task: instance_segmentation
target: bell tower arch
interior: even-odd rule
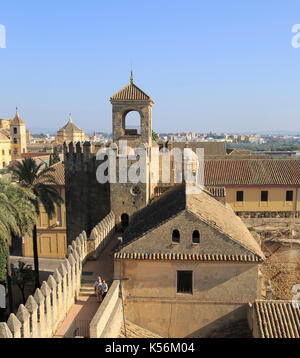
[[[149,148],[152,144],[152,106],[154,103],[152,99],[147,94],[134,84],[132,72],[131,73],[130,83],[110,98],[112,108],[113,142],[116,142],[120,140],[127,140],[129,147],[137,147],[141,144],[146,144]],[[138,113],[140,117],[140,123],[136,128],[128,126],[126,122],[126,116],[133,111]]]

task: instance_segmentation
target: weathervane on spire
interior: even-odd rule
[[[133,72],[131,68],[131,72],[130,83],[133,84]]]

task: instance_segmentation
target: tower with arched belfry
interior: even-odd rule
[[[110,99],[112,106],[113,142],[116,142],[120,140],[127,140],[129,146],[135,147],[142,143],[151,146],[152,142],[152,110],[153,100],[133,82],[133,76],[131,72],[130,83],[115,94]],[[126,116],[133,111],[138,112],[140,116],[140,128],[128,128],[126,125]]]
[[[110,183],[110,188],[111,208],[115,215],[117,224],[120,224],[124,230],[129,223],[130,218],[134,213],[148,205],[151,194],[150,171],[151,159],[150,161],[152,142],[152,111],[153,99],[142,90],[134,83],[132,72],[129,84],[124,87],[110,98],[112,106],[112,128],[113,140],[117,157],[117,183]],[[136,162],[137,156],[133,156],[131,161],[130,157],[138,147],[142,149],[147,153],[147,159],[145,163],[145,178],[144,182],[132,183],[127,176],[127,183],[123,182],[118,175],[122,155],[128,155],[127,166],[127,172],[132,164]],[[129,113],[137,112],[139,116],[139,122],[137,126],[132,128],[128,124],[126,120]],[[124,151],[124,142],[127,149],[126,154]]]

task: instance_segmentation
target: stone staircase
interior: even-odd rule
[[[96,280],[82,279],[81,281],[80,296],[93,296],[95,297],[94,285],[94,281]]]

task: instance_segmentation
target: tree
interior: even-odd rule
[[[49,167],[53,166],[54,162],[53,157],[53,153],[50,153],[49,160]]]
[[[13,311],[13,300],[11,282],[11,272],[10,257],[8,248],[11,244],[12,237],[15,236],[19,237],[32,230],[33,226],[35,225],[36,213],[33,201],[35,198],[33,193],[27,189],[11,183],[6,180],[0,179],[0,261],[0,270],[1,280],[6,279],[8,289],[10,310]]]
[[[60,160],[59,151],[57,147],[54,147],[53,155],[52,160],[53,158],[53,164],[55,164],[59,162],[60,162]]]
[[[155,133],[152,129],[152,140],[157,142],[159,139],[159,137],[157,133]]]
[[[19,287],[20,290],[22,295],[23,302],[25,305],[26,301],[25,292],[25,287],[31,283],[34,282],[35,278],[34,272],[31,265],[28,265],[21,261],[18,261],[18,267],[14,267],[14,265],[11,265],[12,277],[12,282]]]
[[[15,167],[12,170],[14,179],[16,178],[20,185],[32,191],[34,195],[34,199],[31,200],[34,205],[37,216],[40,216],[40,208],[42,205],[50,220],[55,213],[55,204],[60,205],[64,202],[56,188],[54,187],[58,185],[52,173],[56,169],[49,167],[44,163],[37,164],[33,158],[25,158],[21,162],[17,162]],[[35,287],[40,288],[39,273],[38,253],[37,244],[37,229],[35,224],[33,230],[33,250],[35,274]]]

